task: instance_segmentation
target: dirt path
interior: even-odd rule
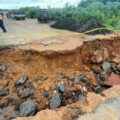
[[[3,45],[12,44],[23,44],[28,43],[34,41],[38,41],[42,39],[44,39],[49,37],[58,36],[56,35],[70,34],[74,32],[64,31],[66,30],[60,30],[54,29],[49,26],[49,24],[43,24],[45,23],[41,24],[37,22],[37,20],[33,19],[35,20],[28,19],[24,21],[17,21],[9,20],[5,20],[5,25],[7,29],[8,33],[2,33],[2,30],[0,30],[0,43],[1,45],[5,44]]]

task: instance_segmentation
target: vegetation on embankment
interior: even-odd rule
[[[63,8],[49,8],[50,12],[51,11],[53,18],[51,19],[56,20],[58,20],[65,17],[70,17],[80,22],[86,21],[92,18],[95,18],[96,20],[104,25],[109,28],[113,29],[117,31],[120,31],[120,0],[81,0],[77,7],[71,6],[68,4]],[[25,12],[27,17],[30,18],[35,18],[37,17],[37,13],[38,9],[41,9],[38,7],[24,7],[26,8],[22,8],[18,9]]]

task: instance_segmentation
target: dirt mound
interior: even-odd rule
[[[63,29],[75,31],[76,29],[76,24],[77,24],[75,20],[71,18],[64,18],[60,20],[59,20],[55,23],[52,25],[51,26],[51,27],[59,29]]]
[[[63,19],[62,19],[56,22],[55,24],[51,25],[51,27],[59,29],[64,29],[73,31],[78,32],[82,32],[80,33],[86,32],[86,34],[93,34],[91,35],[100,34],[106,34],[111,33],[111,31],[106,29],[91,31],[92,32],[88,32],[86,31],[94,30],[92,29],[99,28],[105,28],[105,26],[104,26],[97,21],[98,20],[93,19],[87,20],[89,21],[84,21],[78,22],[71,18],[65,18]]]

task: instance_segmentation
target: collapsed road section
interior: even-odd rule
[[[97,38],[89,41],[84,41],[82,45],[77,45],[76,49],[70,50],[63,50],[57,51],[53,50],[47,51],[49,50],[40,51],[40,46],[39,50],[34,48],[34,50],[28,46],[32,46],[32,44],[23,46],[19,46],[5,47],[1,48],[0,55],[0,120],[10,120],[19,117],[27,117],[36,115],[40,111],[47,109],[52,109],[50,110],[58,109],[58,110],[62,107],[68,106],[74,103],[81,101],[87,101],[87,94],[90,92],[97,94],[103,95],[104,97],[103,91],[112,87],[116,85],[120,84],[120,35],[115,35],[107,38],[101,37],[103,38]]]

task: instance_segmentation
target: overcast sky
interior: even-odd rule
[[[28,6],[40,6],[42,8],[47,8],[48,6],[55,7],[62,7],[67,3],[69,3],[71,5],[75,5],[76,6],[79,2],[81,0],[0,0],[0,8],[4,9],[8,8],[12,9],[13,8],[18,8]]]

